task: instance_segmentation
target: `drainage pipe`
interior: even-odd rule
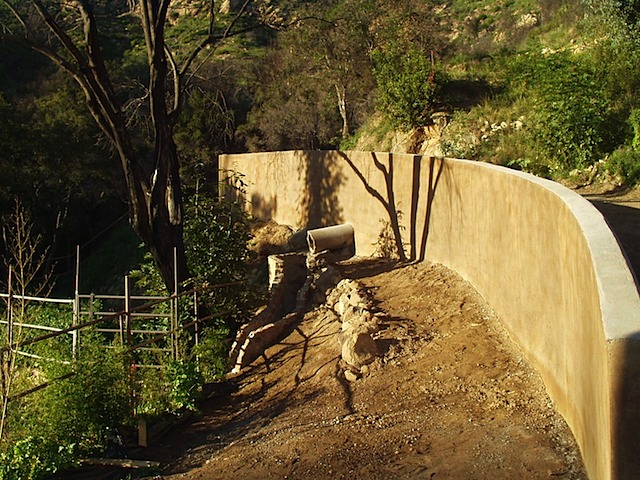
[[[307,240],[309,247],[310,253],[314,254],[326,250],[338,250],[355,244],[354,233],[354,227],[349,223],[337,225],[307,231]]]

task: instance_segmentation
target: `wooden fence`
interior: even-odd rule
[[[124,276],[124,295],[110,295],[80,294],[78,290],[79,260],[76,267],[75,296],[71,299],[51,298],[19,295],[12,292],[0,293],[0,298],[6,299],[6,319],[0,319],[0,324],[6,326],[6,344],[0,348],[0,357],[11,352],[17,355],[39,359],[43,357],[27,351],[26,347],[48,340],[64,336],[71,337],[70,358],[66,360],[54,360],[69,364],[79,357],[81,350],[81,332],[88,329],[101,333],[105,338],[105,348],[121,347],[124,354],[129,355],[136,368],[162,368],[162,363],[145,363],[136,353],[151,351],[174,360],[179,357],[179,332],[193,329],[194,342],[198,344],[202,327],[210,320],[228,315],[229,311],[219,312],[205,316],[199,316],[199,299],[203,294],[219,288],[241,285],[240,281],[199,287],[167,296],[144,296],[132,295],[128,276]],[[13,311],[15,302],[72,305],[72,325],[62,328],[15,320]],[[188,300],[193,307],[193,312],[185,323],[180,321],[181,303]],[[15,338],[15,331],[42,331],[46,333],[30,338]],[[47,387],[49,382],[12,396],[11,399],[20,398]],[[69,374],[55,380],[69,378]]]

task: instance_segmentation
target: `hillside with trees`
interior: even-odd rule
[[[1,290],[8,291],[9,271],[21,266],[30,272],[15,291],[72,295],[77,245],[80,249],[80,290],[110,290],[130,270],[137,270],[137,290],[161,295],[202,285],[243,280],[249,276],[249,220],[239,207],[218,199],[217,160],[219,153],[298,149],[393,150],[457,157],[503,165],[576,185],[633,186],[640,180],[640,70],[640,3],[632,0],[402,0],[333,0],[320,3],[302,0],[140,0],[0,1],[0,216],[3,220]],[[3,350],[2,388],[3,422],[16,422],[9,436],[0,429],[0,454],[12,455],[22,440],[36,452],[40,441],[61,445],[76,456],[103,447],[110,424],[131,421],[130,413],[114,408],[68,437],[29,441],[28,430],[40,427],[7,417],[8,387],[15,372],[8,367],[10,347]],[[249,288],[213,298],[204,309],[211,314],[234,306],[231,318],[214,326],[211,343],[218,363],[242,313],[255,306]],[[62,426],[70,421],[57,401],[68,393],[53,391],[48,397]],[[44,376],[66,374],[34,362],[23,367]],[[81,391],[87,378],[81,377],[69,390]],[[104,364],[121,365],[122,360],[111,356]],[[68,322],[68,312],[55,322]],[[32,409],[33,418],[45,418]]]

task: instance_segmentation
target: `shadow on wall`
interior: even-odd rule
[[[618,450],[615,454],[612,467],[613,471],[612,478],[628,479],[637,478],[640,471],[640,433],[636,427],[640,424],[640,384],[638,380],[640,376],[640,332],[636,332],[633,337],[624,339],[619,358],[619,362],[612,365],[612,371],[618,371],[619,375],[615,378],[618,383],[614,386],[615,390],[612,395],[612,400],[616,414],[612,424],[613,432],[612,437],[614,445],[618,445]]]
[[[426,190],[426,202],[422,233],[419,252],[417,249],[417,218],[421,186],[420,181],[422,177],[422,165],[423,157],[419,156],[415,156],[413,160],[412,190],[411,207],[410,232],[411,260],[425,261],[427,242],[430,230],[430,222],[433,204],[437,186],[440,180],[444,165],[444,160],[441,158],[430,157],[427,159],[428,163],[428,169]]]
[[[271,219],[277,210],[278,201],[277,196],[273,195],[268,199],[257,193],[252,193],[251,198],[247,200],[247,184],[244,179],[244,176],[240,173],[228,170],[220,171],[219,172],[221,190],[220,196],[225,201],[242,204],[246,207],[249,202],[251,212],[256,218],[264,220]]]
[[[267,200],[262,196],[254,192],[251,197],[251,209],[253,216],[260,219],[265,220],[273,218],[274,215],[277,210],[277,196],[272,196]]]
[[[344,178],[336,161],[333,157],[326,155],[318,155],[318,152],[303,152],[301,161],[298,165],[298,175],[303,181],[303,190],[298,201],[301,223],[311,229],[343,223],[344,219],[337,192],[344,182]]]
[[[635,276],[636,284],[640,286],[640,209],[629,207],[611,202],[599,200],[590,200],[593,205],[603,214],[607,223],[614,234],[626,257],[628,263]]]
[[[423,179],[423,164],[425,160],[422,156],[417,155],[413,157],[413,162],[411,184],[411,206],[409,232],[409,244],[410,251],[408,257],[405,248],[405,242],[402,233],[404,229],[400,222],[402,213],[397,209],[394,180],[395,173],[394,162],[394,155],[389,153],[387,165],[378,158],[378,154],[372,152],[371,155],[374,166],[383,175],[386,192],[382,193],[372,187],[363,174],[345,152],[338,152],[362,183],[367,192],[382,204],[388,215],[388,224],[391,229],[397,257],[403,262],[416,260],[423,261],[426,257],[426,249],[433,202],[436,190],[443,168],[444,162],[442,158],[429,157],[426,161],[428,163],[426,179]],[[420,240],[420,247],[418,250],[418,213],[420,209],[421,194],[423,180],[426,180],[426,193],[424,215]],[[405,186],[400,184],[399,189]]]
[[[393,154],[389,154],[389,160],[386,166],[379,160],[377,154],[373,152],[371,154],[374,165],[382,174],[384,178],[385,186],[386,191],[384,195],[371,186],[364,175],[356,166],[346,153],[340,151],[339,154],[346,162],[362,183],[367,192],[382,204],[386,211],[389,217],[389,224],[392,231],[398,257],[402,261],[407,261],[407,257],[404,248],[401,232],[401,226],[399,221],[400,213],[396,207],[394,188],[393,184],[394,174],[394,161]]]

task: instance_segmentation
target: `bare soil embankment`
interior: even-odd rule
[[[236,388],[232,395],[209,399],[201,417],[165,437],[161,443],[144,452],[147,459],[164,461],[165,467],[155,479],[261,479],[282,478],[409,479],[442,478],[476,479],[549,478],[580,479],[586,477],[574,439],[563,419],[556,413],[540,379],[508,337],[496,317],[472,286],[444,266],[425,264],[403,266],[364,259],[347,263],[341,269],[344,277],[357,279],[369,288],[377,310],[384,313],[380,332],[376,334],[380,355],[361,378],[353,382],[346,381],[340,357],[340,320],[328,306],[317,306],[290,335],[232,381]]]

